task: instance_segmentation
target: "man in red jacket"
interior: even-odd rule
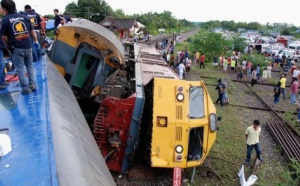
[[[205,68],[204,64],[205,60],[205,56],[204,53],[203,53],[200,59],[200,69],[201,69],[203,65],[203,68]]]

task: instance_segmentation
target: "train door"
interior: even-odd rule
[[[73,63],[69,63],[66,68],[67,74],[71,74],[68,81],[70,86],[73,90],[76,89],[81,89],[85,87],[86,87],[87,83],[90,83],[89,87],[92,87],[98,85],[102,85],[104,81],[103,70],[104,72],[104,59],[100,51],[98,51],[88,47],[83,47],[81,48],[80,48]]]

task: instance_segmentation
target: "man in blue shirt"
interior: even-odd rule
[[[31,23],[32,23],[34,30],[39,30],[43,36],[45,33],[42,23],[41,16],[32,9],[30,5],[26,5],[24,8],[25,10],[24,15],[25,15],[29,18]]]
[[[25,5],[24,10],[25,10],[24,15],[26,15],[29,19],[32,25],[34,30],[36,31],[37,37],[40,42],[42,45],[41,40],[42,35],[45,36],[45,32],[43,27],[42,22],[41,16],[32,9],[30,5]],[[33,58],[34,63],[42,58],[42,52],[40,48],[37,49],[33,48],[32,52]]]
[[[57,29],[60,23],[61,24],[62,23],[63,25],[63,18],[59,16],[59,10],[58,9],[54,9],[54,16],[55,14],[54,21],[54,33],[56,34]]]
[[[10,0],[1,0],[1,8],[3,9],[3,13],[5,17],[2,20],[2,25],[1,30],[2,40],[6,43],[7,47],[11,52],[11,58],[14,65],[17,71],[18,76],[20,85],[22,89],[22,94],[30,94],[31,92],[36,90],[36,86],[34,76],[34,72],[32,62],[33,61],[32,56],[32,42],[31,37],[32,37],[37,47],[39,45],[35,31],[34,31],[29,19],[25,16],[16,12],[16,6],[14,1]],[[27,81],[24,70],[24,64],[27,70],[29,82]]]
[[[3,50],[6,48],[4,42],[3,43],[2,39],[0,39],[0,90],[2,89],[6,89],[8,84],[8,83],[5,82],[5,63],[3,54]],[[0,14],[2,13],[2,9],[0,9]]]

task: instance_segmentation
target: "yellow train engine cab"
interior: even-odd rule
[[[193,167],[201,165],[205,159],[213,145],[216,138],[217,123],[216,110],[205,86],[202,81],[184,81],[175,79],[159,78],[154,78],[152,82],[145,87],[146,96],[146,103],[143,116],[147,115],[142,121],[142,129],[141,142],[143,142],[143,137],[147,138],[144,145],[143,149],[151,149],[148,155],[152,167],[168,168],[172,168],[176,167],[185,168]],[[144,126],[146,129],[142,130]]]

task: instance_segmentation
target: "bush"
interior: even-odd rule
[[[206,57],[207,61],[212,61],[214,55],[218,55],[225,54],[226,50],[232,45],[232,42],[223,37],[221,34],[208,31],[204,30],[200,30],[200,32],[199,33],[192,37],[192,41],[190,47],[190,52],[194,53],[198,51],[199,51],[201,55],[204,53]]]
[[[240,57],[240,61],[243,61],[245,57],[247,61],[251,61],[253,65],[253,66],[257,66],[259,64],[262,70],[265,67],[269,66],[268,65],[269,60],[265,56],[261,54],[257,54],[255,51],[254,53],[248,54],[242,54]]]

